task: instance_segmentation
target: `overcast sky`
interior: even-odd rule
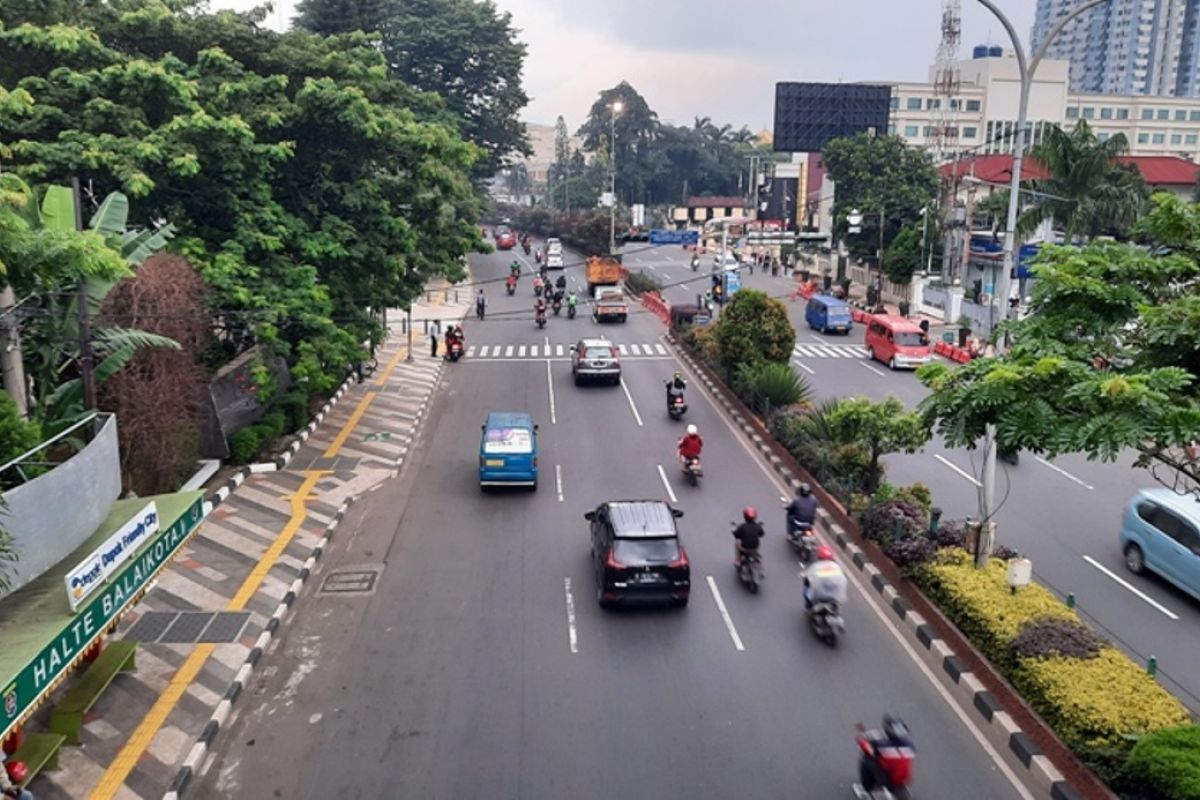
[[[522,116],[526,121],[551,124],[560,113],[574,131],[601,90],[628,79],[664,121],[689,125],[697,115],[758,130],[771,127],[776,81],[884,81],[925,80],[940,43],[941,0],[761,0],[757,3],[697,0],[495,0],[498,7],[511,13],[520,37],[530,49],[525,67],[525,87],[532,100]],[[973,44],[992,43],[1010,45],[1002,26],[975,0],[963,0],[962,57],[969,57]],[[996,0],[1026,41],[1032,24],[1034,0]],[[294,13],[295,0],[276,0],[268,22],[278,30],[287,27]],[[263,4],[258,0],[211,0],[213,8],[248,8]]]

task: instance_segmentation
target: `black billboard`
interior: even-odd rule
[[[780,82],[776,85],[773,150],[787,152],[819,152],[829,140],[872,130],[881,135],[887,132],[891,87],[887,85]]]

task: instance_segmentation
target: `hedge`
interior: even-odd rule
[[[1143,736],[1133,748],[1125,765],[1122,781],[1129,786],[1133,794],[1147,800],[1200,800],[1200,727],[1194,724],[1163,729]]]
[[[1060,656],[1029,658],[1015,656],[1010,645],[1028,623],[1059,619],[1080,623],[1078,616],[1046,589],[1034,582],[1013,594],[1007,583],[1005,561],[993,558],[985,569],[975,569],[972,556],[960,549],[942,549],[931,562],[916,566],[911,572],[915,582],[1009,680],[1082,761],[1108,783],[1116,779],[1137,736],[1186,722],[1189,718],[1186,708],[1140,667],[1114,647],[1104,645],[1095,658],[1083,659]]]

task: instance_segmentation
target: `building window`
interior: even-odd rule
[[[907,99],[906,110],[920,110],[922,105],[920,98],[915,98],[911,97]]]
[[[960,101],[956,98],[952,98],[949,102],[950,109],[956,111],[960,109]]]
[[[1172,134],[1171,136],[1170,143],[1173,145],[1182,145],[1182,134]]]
[[[1104,142],[1108,140],[1111,136],[1111,134],[1107,132],[1102,132],[1097,135],[1100,142]]]
[[[1187,111],[1183,109],[1176,110],[1174,119],[1177,121],[1186,121],[1187,117]]]
[[[896,127],[895,123],[889,123],[887,130],[888,135],[896,135]]]
[[[1185,144],[1190,145],[1196,145],[1198,141],[1198,136],[1195,134],[1189,134],[1185,136]]]
[[[892,96],[889,101],[889,108],[892,110],[899,110],[899,97],[895,96]]]
[[[933,138],[936,134],[936,128],[932,126],[925,126],[923,132],[924,138]]]
[[[1107,120],[1113,118],[1113,109],[1109,108],[1100,108],[1100,118]]]
[[[1196,110],[1192,110],[1189,115],[1189,121],[1200,121],[1200,111]]]
[[[1138,144],[1149,144],[1149,133],[1139,133],[1137,136],[1137,140]]]
[[[1076,107],[1066,107],[1066,118],[1070,119],[1074,119],[1078,117],[1079,113],[1079,109]]]
[[[1094,119],[1094,107],[1084,107],[1082,110],[1082,117],[1085,119]]]
[[[934,110],[940,108],[940,98],[926,98],[926,110]]]
[[[1168,120],[1170,116],[1170,112],[1169,109],[1159,109],[1157,115],[1157,120]]]
[[[963,128],[963,139],[975,139],[977,136],[977,128],[968,126]]]
[[[1152,144],[1160,145],[1165,143],[1165,134],[1159,133],[1155,133],[1152,137]]]
[[[1152,120],[1154,117],[1154,113],[1153,109],[1146,108],[1142,110],[1141,115],[1141,119],[1146,120]]]
[[[994,133],[994,121],[987,121],[986,126],[986,137],[985,144],[987,152],[995,152]]]
[[[970,112],[978,112],[981,108],[981,101],[977,100],[966,100],[966,110]]]
[[[906,125],[904,130],[904,134],[906,138],[914,138],[918,136],[919,132],[919,127],[915,125]]]
[[[1119,108],[1116,112],[1116,118],[1120,120],[1124,120],[1129,118],[1129,110],[1126,108]]]

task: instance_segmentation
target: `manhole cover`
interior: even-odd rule
[[[361,566],[340,568],[326,575],[318,593],[325,594],[359,595],[372,593],[375,589],[378,576],[383,566]]]

